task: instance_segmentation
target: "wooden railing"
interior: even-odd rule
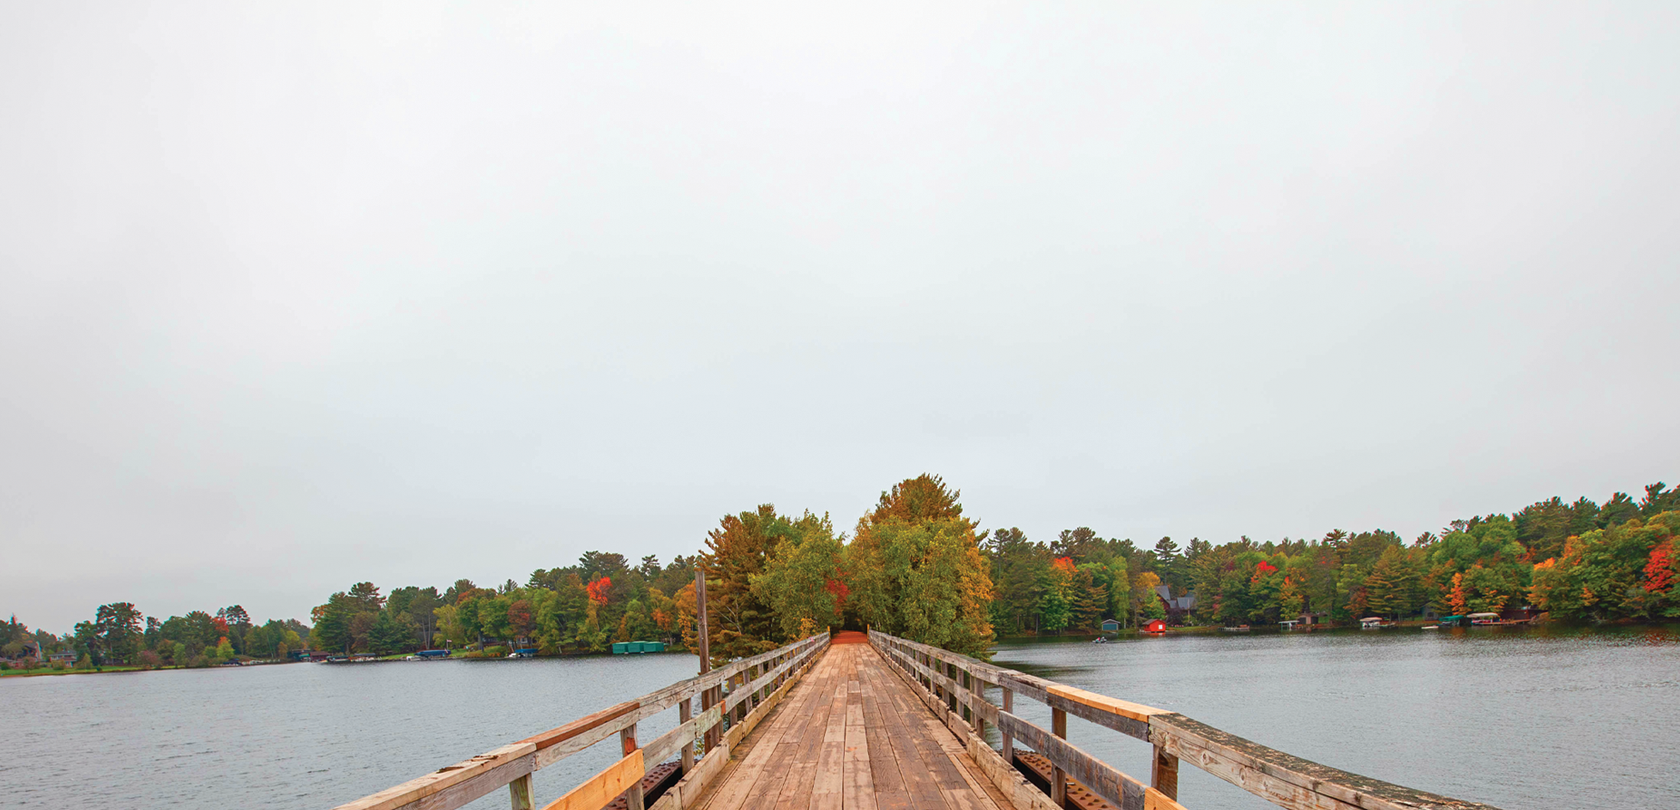
[[[641,782],[650,769],[679,754],[684,779],[674,788],[697,793],[729,758],[729,751],[775,703],[827,645],[829,635],[822,633],[753,657],[734,661],[706,674],[671,685],[640,698],[612,706],[572,722],[340,806],[338,810],[452,810],[506,786],[513,810],[533,810],[532,773],[618,734],[624,757],[550,804],[544,810],[597,810],[625,793],[631,810],[645,810]],[[679,710],[679,726],[643,746],[637,744],[637,723],[674,707]],[[727,716],[731,729],[725,736],[715,733]],[[693,713],[696,697],[701,702],[700,714]]]
[[[1172,712],[1120,700],[983,662],[976,659],[878,632],[869,633],[870,644],[916,688],[919,697],[953,730],[1000,789],[1009,790],[1009,781],[1022,782],[1014,770],[1014,747],[1019,744],[1033,748],[1053,765],[1050,802],[1057,808],[1066,807],[1067,776],[1072,778],[1120,810],[1183,810],[1177,800],[1178,766],[1183,760],[1277,805],[1294,810],[1493,810],[1490,806],[1447,798],[1376,780],[1307,761],[1227,733]],[[1148,786],[1068,742],[1066,719],[1069,714],[1153,745],[1152,772]],[[1052,729],[1047,731],[1016,716],[1013,703],[1017,695],[1047,704],[1052,712]],[[991,750],[983,732],[987,723],[995,725],[1001,739],[1001,750]],[[984,685],[999,688],[1002,702],[995,706],[984,696]],[[1020,797],[1012,797],[1019,808],[1025,804]]]

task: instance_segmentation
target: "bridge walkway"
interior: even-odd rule
[[[1006,810],[1014,807],[979,769],[953,734],[930,712],[860,633],[839,633],[824,656],[767,719],[733,752],[732,761],[695,806],[704,810],[778,808],[817,810]]]

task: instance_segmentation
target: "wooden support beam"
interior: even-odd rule
[[[627,804],[628,810],[645,810],[641,775],[637,775],[631,782],[626,791]],[[636,733],[637,727],[633,724],[621,731],[621,740],[624,756],[629,757],[634,755],[639,759],[643,759],[642,753],[638,749]]]
[[[1155,745],[1151,776],[1151,786],[1168,798],[1176,800],[1178,783],[1178,757],[1168,752],[1159,745]]]
[[[1009,729],[1000,724],[999,727],[1001,739],[1001,755],[1007,765],[1014,768],[1014,737]],[[1001,689],[1001,708],[1003,712],[1012,714],[1014,710],[1013,701],[1013,691],[1006,687]]]
[[[681,772],[685,777],[694,769],[694,751],[695,747],[693,739],[688,739],[681,750]],[[686,698],[679,703],[679,724],[687,724],[692,718],[692,698]]]
[[[1058,807],[1066,808],[1067,804],[1066,783],[1066,772],[1059,766],[1052,759],[1051,802]],[[1052,709],[1052,733],[1055,737],[1066,740],[1067,735],[1067,713],[1060,709]]]
[[[533,810],[532,781],[532,774],[525,774],[508,784],[510,794],[511,810]]]

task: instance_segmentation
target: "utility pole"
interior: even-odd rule
[[[695,572],[696,582],[696,591],[697,632],[699,646],[700,668],[700,674],[706,674],[711,668],[709,657],[709,633],[705,575],[702,569],[696,568]]]
[[[704,569],[697,566],[695,570],[696,582],[695,590],[696,600],[697,628],[701,675],[711,672],[709,645],[709,629],[705,574]],[[704,712],[721,701],[722,685],[704,690],[701,696],[701,707]],[[717,745],[722,723],[713,726],[704,733],[703,754],[708,753]]]

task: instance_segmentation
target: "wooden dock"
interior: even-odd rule
[[[924,709],[909,687],[866,642],[861,634],[839,634],[828,652],[761,730],[748,739],[731,767],[723,772],[716,786],[693,807],[697,810],[736,810],[740,808],[782,808],[804,810],[1007,810],[1012,807],[933,714]]]
[[[533,772],[616,735],[624,757],[542,809],[601,810],[611,804],[631,810],[727,810],[767,808],[810,810],[1034,810],[1108,807],[1123,810],[1179,810],[1177,776],[1181,761],[1291,810],[1494,810],[1484,805],[1437,796],[1302,760],[1172,713],[1079,689],[882,633],[821,634],[723,667],[339,807],[343,810],[451,810],[506,787],[513,810],[532,810]],[[1147,784],[1086,753],[1067,739],[1066,717],[1071,714],[1153,746],[1153,764]],[[679,711],[679,726],[644,745],[637,742],[637,722],[673,708]],[[1016,697],[1037,700],[1051,708],[1052,728],[1047,731],[1013,714]],[[998,731],[1001,748],[991,748],[984,733],[988,723]],[[1002,699],[989,702],[987,687]]]

